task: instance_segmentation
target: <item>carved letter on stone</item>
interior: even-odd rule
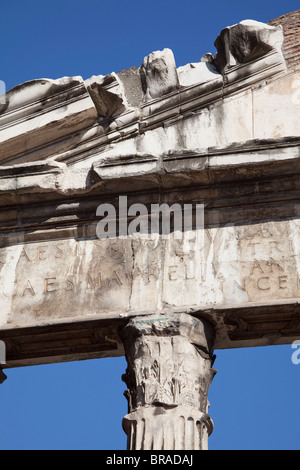
[[[129,388],[125,393],[128,400],[129,414],[123,419],[123,426],[128,438],[128,450],[196,450],[206,449],[208,436],[212,432],[213,426],[211,419],[207,413],[208,409],[208,391],[215,372],[212,368],[212,349],[214,338],[214,331],[210,324],[185,314],[173,314],[166,317],[145,317],[132,319],[121,333],[128,364],[127,371],[123,378]]]

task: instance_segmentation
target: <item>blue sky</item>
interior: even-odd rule
[[[245,19],[253,19],[265,22],[299,8],[299,0],[274,1],[254,0],[237,1],[163,0],[84,0],[54,0],[50,2],[12,0],[1,3],[0,35],[2,44],[1,50],[0,77],[6,84],[7,90],[27,80],[80,75],[85,79],[93,75],[105,74],[141,64],[144,57],[153,51],[168,47],[172,49],[178,66],[191,62],[198,62],[205,53],[214,51],[214,42],[222,28]],[[126,449],[126,437],[121,428],[122,417],[127,413],[127,403],[123,395],[126,386],[120,379],[126,368],[125,358],[117,358],[22,368],[7,371],[8,379],[0,388],[1,409],[0,418],[0,450],[21,449]],[[300,438],[298,424],[300,417],[300,366],[292,363],[291,358],[293,351],[290,345],[276,347],[218,351],[215,366],[218,371],[210,390],[210,413],[216,426],[209,442],[209,449],[300,449]]]

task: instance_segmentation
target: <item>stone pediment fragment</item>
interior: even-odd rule
[[[1,97],[0,112],[0,160],[1,166],[53,159],[69,164],[90,159],[94,163],[94,154],[98,161],[107,157],[107,151],[115,155],[153,153],[144,148],[145,142],[152,139],[151,132],[159,128],[164,130],[166,142],[161,142],[163,151],[176,150],[176,142],[181,142],[182,150],[191,149],[187,140],[191,134],[188,128],[182,129],[182,124],[194,121],[191,114],[202,116],[204,121],[199,126],[199,139],[192,149],[221,145],[240,140],[245,141],[255,137],[255,131],[250,129],[254,122],[250,117],[250,108],[238,122],[244,134],[231,136],[234,127],[230,121],[230,130],[219,130],[227,124],[219,112],[225,105],[224,98],[230,99],[238,92],[247,92],[248,88],[287,71],[281,50],[283,39],[282,29],[254,21],[247,20],[223,30],[216,41],[218,51],[215,57],[207,53],[200,60],[177,68],[172,50],[167,48],[153,52],[144,58],[141,67],[134,67],[104,76],[98,75],[85,80],[81,77],[64,77],[57,80],[46,79],[34,80],[17,86]],[[173,141],[167,128],[173,128],[182,135]],[[204,139],[200,138],[202,130],[208,126],[207,131],[203,131]],[[252,105],[245,99],[244,103],[247,108]],[[276,139],[286,135],[277,132]],[[134,148],[141,143],[141,150]]]
[[[121,83],[115,73],[112,73],[106,76],[98,75],[100,76],[94,76],[84,82],[96,107],[98,113],[101,118],[110,118],[113,116],[120,114],[126,110],[127,105]]]
[[[175,90],[179,87],[179,81],[173,52],[169,49],[165,49],[162,51],[156,51],[145,57],[140,70],[141,78],[146,101],[165,95]]]
[[[277,52],[282,55],[281,51],[284,39],[283,31],[281,27],[276,27],[252,20],[244,20],[244,21],[224,29],[222,31],[216,40],[215,45],[218,51],[215,57],[215,61],[218,68],[222,73],[230,68],[241,64],[245,64],[257,59],[267,54],[272,51]]]
[[[94,104],[81,77],[64,77],[58,80],[44,79],[29,81],[10,90],[5,96],[5,102],[0,113],[0,158],[2,162],[9,161],[11,157],[22,162],[28,159],[22,160],[22,154],[37,148],[52,144],[57,140],[65,138],[94,124],[98,117]]]

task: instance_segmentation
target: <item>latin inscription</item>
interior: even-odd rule
[[[21,273],[16,278],[13,288],[9,293],[0,276],[0,295],[7,297],[33,297],[41,295],[48,296],[59,291],[75,294],[80,291],[91,292],[120,288],[128,282],[128,277],[124,265],[124,251],[121,244],[103,242],[93,241],[87,249],[85,243],[70,244],[66,243],[35,245],[22,247],[16,267],[16,273]],[[1,252],[0,269],[11,262],[11,256],[5,259],[5,255]]]
[[[72,275],[68,276],[64,279],[56,277],[47,277],[41,280],[43,282],[36,282],[37,286],[33,287],[33,281],[27,280],[24,284],[20,291],[16,291],[14,295],[20,294],[22,297],[26,295],[35,296],[37,292],[44,294],[47,294],[61,290],[68,292],[78,292],[79,289],[83,289],[86,291],[93,291],[103,289],[108,289],[117,286],[121,287],[123,283],[121,279],[121,275],[116,271],[114,271],[111,277],[103,280],[100,271],[97,275],[87,274],[84,280],[77,278]],[[5,296],[4,292],[1,293]]]
[[[291,227],[289,222],[271,223],[241,227],[238,231],[238,244],[240,254],[239,265],[239,280],[236,281],[240,288],[247,293],[249,300],[266,300],[273,301],[277,298],[281,299],[286,298],[297,298],[300,294],[300,281],[298,273],[297,258],[299,251],[299,244],[297,238],[293,238],[291,232]]]
[[[274,303],[286,299],[300,298],[300,230],[291,221],[284,222],[207,229],[204,237],[193,232],[185,234],[183,240],[142,240],[138,239],[96,240],[74,240],[18,245],[0,249],[0,296],[5,314],[13,322],[28,319],[85,315],[106,312],[120,314],[131,312],[153,312],[161,308],[195,307],[199,308],[214,305],[236,305],[252,302]]]
[[[300,296],[300,288],[299,267],[297,261],[300,251],[300,244],[297,239],[293,239],[289,222],[269,223],[237,227],[229,230],[224,229],[208,230],[205,247],[206,257],[200,257],[201,245],[184,253],[182,247],[172,250],[165,280],[172,285],[178,286],[176,293],[172,293],[173,299],[176,294],[183,296],[180,286],[184,285],[186,290],[192,290],[190,297],[194,297],[197,289],[201,297],[208,296],[212,291],[216,298],[218,287],[223,295],[224,301],[239,302],[265,300],[272,301],[277,299],[296,298]],[[295,233],[300,233],[300,228],[296,228]],[[197,281],[196,285],[193,281]]]
[[[171,281],[176,281],[181,280],[185,281],[188,280],[195,279],[194,267],[193,263],[188,263],[190,264],[179,264],[171,266],[169,266],[168,271],[168,279]]]

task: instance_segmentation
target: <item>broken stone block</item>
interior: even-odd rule
[[[220,72],[223,73],[228,69],[237,65],[246,64],[267,54],[273,50],[278,52],[282,55],[281,51],[284,39],[283,31],[281,27],[275,27],[259,22],[251,20],[246,20],[222,30],[215,42],[215,46],[218,52],[215,57],[215,62]]]
[[[117,75],[114,73],[105,76],[101,75],[97,76],[93,76],[85,82],[86,87],[93,101],[98,113],[101,118],[106,118],[108,119],[125,111],[127,104],[125,99],[122,85],[119,80]]]
[[[133,67],[120,71],[117,74],[118,78],[123,86],[126,99],[129,105],[134,108],[138,108],[143,99],[143,93],[139,68],[135,67]]]
[[[169,93],[177,89],[179,85],[178,76],[173,52],[169,49],[165,49],[162,51],[156,51],[145,57],[140,70],[143,90],[145,97],[145,102],[159,97]]]

